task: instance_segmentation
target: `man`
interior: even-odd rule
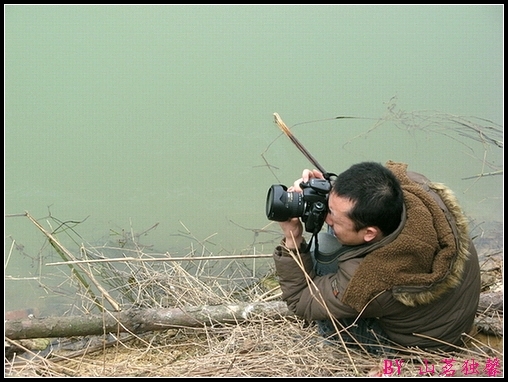
[[[449,351],[462,344],[462,335],[471,331],[478,304],[481,285],[477,253],[469,236],[468,223],[452,191],[442,184],[432,183],[422,175],[407,171],[407,164],[389,161],[385,166],[372,162],[365,162],[354,165],[334,179],[328,198],[328,211],[325,222],[334,236],[321,232],[318,237],[325,251],[311,252],[303,236],[303,225],[298,217],[279,223],[285,236],[273,255],[283,297],[291,311],[309,321],[317,321],[320,331],[323,335],[355,346],[359,346],[372,353],[379,354],[390,352],[395,344],[423,349]],[[318,170],[304,170],[302,176],[288,192],[301,192],[300,183],[313,178],[324,178]]]

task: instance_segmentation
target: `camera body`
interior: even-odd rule
[[[298,216],[305,224],[305,229],[307,232],[316,233],[320,231],[324,223],[328,210],[328,195],[331,189],[331,184],[329,180],[325,179],[317,179],[313,178],[306,182],[300,184],[303,192],[288,192],[286,186],[282,185],[272,185],[268,191],[266,203],[266,215],[269,220],[278,221],[285,221]]]

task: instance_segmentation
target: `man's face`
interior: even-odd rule
[[[329,211],[325,221],[332,229],[339,242],[344,245],[357,245],[364,244],[367,227],[358,231],[355,230],[353,221],[348,216],[348,212],[354,207],[354,202],[346,198],[339,196],[332,192],[329,194],[328,203]]]

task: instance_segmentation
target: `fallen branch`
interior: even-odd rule
[[[273,302],[247,303],[240,304],[161,309],[140,309],[134,308],[119,312],[105,312],[101,315],[56,317],[9,320],[5,321],[5,337],[15,340],[20,339],[98,335],[106,333],[128,332],[138,334],[143,332],[164,330],[174,328],[212,326],[218,324],[243,322],[257,315],[280,316],[286,316],[290,315],[285,302],[277,301]]]
[[[282,301],[246,303],[224,305],[200,306],[181,308],[159,309],[149,308],[145,309],[133,308],[120,312],[104,312],[100,315],[38,318],[10,320],[5,320],[5,336],[13,340],[33,338],[68,337],[125,332],[138,334],[150,331],[157,331],[175,328],[212,326],[228,323],[239,323],[261,316],[273,318],[280,317],[286,317],[294,315],[288,310],[286,303]],[[502,319],[490,318],[483,313],[475,319],[475,323],[483,332],[503,336]]]

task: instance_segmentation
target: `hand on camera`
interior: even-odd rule
[[[300,219],[296,217],[283,222],[278,222],[284,234],[286,247],[289,249],[295,249],[299,247],[303,240],[303,225]]]
[[[305,169],[304,171],[303,169],[302,177],[294,182],[294,185],[288,188],[289,193],[290,192],[302,192],[301,186],[300,185],[302,182],[305,183],[309,182],[309,180],[314,178],[319,179],[324,179],[324,177],[322,173],[318,170],[314,169],[314,170]]]
[[[285,239],[286,247],[290,249],[295,249],[299,247],[303,240],[303,225],[299,217],[295,217],[283,222],[279,222],[281,228],[284,234]],[[295,181],[293,186],[288,187],[288,192],[301,192],[303,191],[300,185],[302,182],[307,183],[311,179],[315,178],[320,179],[324,179],[323,174],[318,170],[314,170],[304,169],[301,178]]]

